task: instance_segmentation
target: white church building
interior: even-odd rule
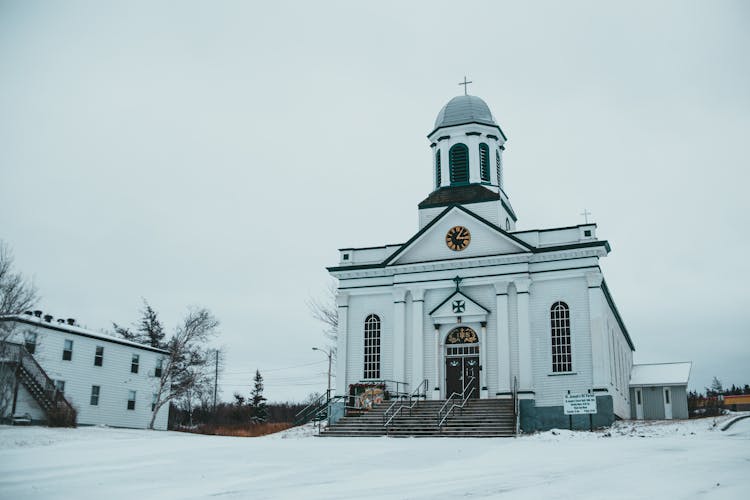
[[[630,419],[631,407],[629,385],[634,347],[598,264],[611,251],[608,241],[598,239],[596,223],[518,231],[517,218],[505,189],[503,155],[507,138],[482,98],[465,94],[450,100],[440,111],[428,137],[432,154],[432,191],[418,206],[418,229],[405,244],[340,249],[339,265],[327,269],[338,280],[337,303],[339,319],[336,395],[349,395],[358,386],[381,383],[391,392],[410,392],[426,380],[428,399],[442,400],[457,391],[475,398],[520,398],[520,425],[525,432],[569,425],[569,417],[563,413],[564,394],[595,393],[598,411],[593,422],[596,426],[610,425],[616,418]],[[588,416],[573,423],[574,427],[589,427]]]

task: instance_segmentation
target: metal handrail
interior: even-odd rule
[[[513,391],[514,407],[513,405],[514,410],[515,424],[515,434],[517,435],[519,434],[520,420],[520,413],[518,393],[518,381],[516,376],[514,376]]]
[[[295,424],[300,425],[306,423],[324,408],[327,408],[330,401],[330,390],[326,390],[325,394],[323,394],[304,408],[295,414]]]
[[[56,388],[54,382],[46,373],[36,360],[26,349],[23,345],[12,342],[5,342],[0,345],[3,352],[0,353],[0,357],[9,359],[20,365],[26,372],[43,390],[48,399],[54,403],[56,407],[63,407],[69,411],[73,411],[72,405],[68,402],[63,393]]]
[[[455,408],[463,409],[471,395],[474,391],[476,387],[472,387],[468,394],[466,394],[466,390],[472,385],[472,382],[477,379],[473,375],[464,387],[464,388],[461,394],[462,399],[462,403],[459,405],[454,403],[447,411],[444,416],[440,418],[441,413],[445,410],[445,408],[452,399],[453,397],[459,395],[454,392],[449,398],[439,411],[437,416],[438,420],[438,427],[441,427],[447,418]]]
[[[409,396],[409,405],[407,406],[403,404],[403,400],[399,401],[400,400],[395,401],[384,413],[383,418],[384,422],[383,426],[388,427],[396,416],[406,407],[410,412],[419,400],[420,397],[426,399],[428,380],[425,378]],[[388,416],[389,412],[399,403],[402,403],[389,418]],[[424,392],[419,391],[424,386]],[[414,402],[411,401],[414,397]]]

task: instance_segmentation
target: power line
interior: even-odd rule
[[[328,361],[323,361],[313,362],[304,364],[286,367],[280,368],[261,369],[257,369],[262,374],[266,372],[273,372],[309,366],[326,363]],[[222,372],[226,375],[242,375],[246,374],[250,375],[254,375],[256,370],[251,370],[247,371],[243,371],[229,372]]]

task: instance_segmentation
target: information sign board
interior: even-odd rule
[[[586,393],[583,394],[566,394],[564,397],[564,414],[568,415],[581,414],[593,414],[597,413],[596,394]]]

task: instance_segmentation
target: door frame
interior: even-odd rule
[[[644,420],[643,403],[643,392],[641,387],[634,388],[635,404],[636,413],[635,418],[639,420]]]
[[[664,408],[665,419],[669,420],[673,419],[672,402],[673,398],[673,394],[670,386],[666,386],[662,388],[662,393]]]
[[[439,357],[438,364],[439,387],[440,399],[446,399],[450,396],[447,393],[447,363],[449,358],[456,358],[477,357],[479,365],[476,378],[477,386],[477,399],[482,399],[482,374],[484,369],[482,365],[483,353],[483,341],[482,336],[478,333],[476,328],[468,324],[460,323],[462,324],[452,325],[445,334],[435,338],[441,339],[438,346],[438,353]],[[469,343],[457,343],[449,344],[447,340],[451,333],[460,328],[467,328],[475,334],[478,341]],[[461,354],[447,354],[450,347],[474,347],[477,349],[466,349],[472,351]]]

